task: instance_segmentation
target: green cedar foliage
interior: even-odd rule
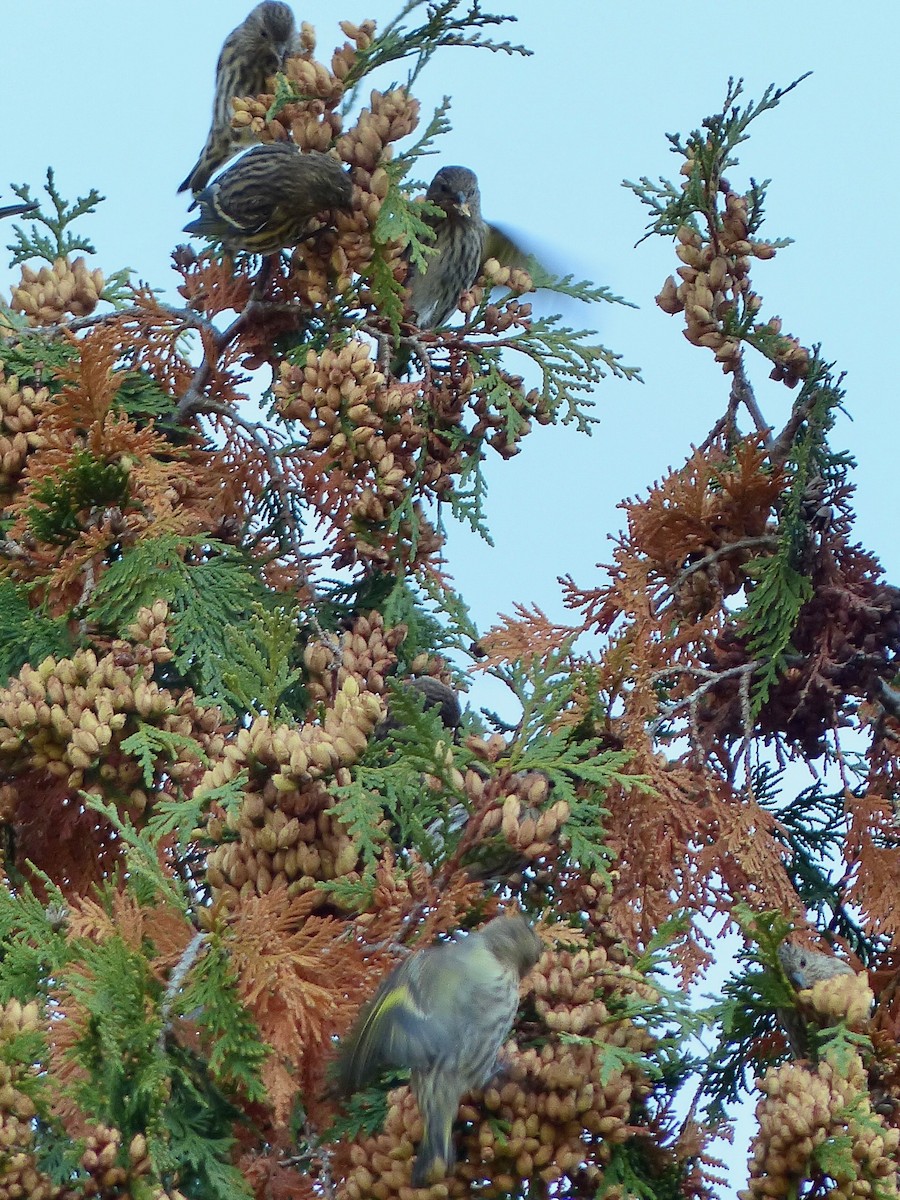
[[[51,617],[40,607],[31,607],[27,590],[8,579],[0,579],[0,681],[5,684],[7,679],[18,672],[25,663],[35,666],[48,656],[61,657],[70,653],[73,647],[67,620],[62,617]]]
[[[106,571],[91,598],[90,617],[103,627],[124,630],[141,608],[163,598],[169,605],[170,646],[174,653],[172,667],[194,686],[202,703],[218,704],[231,716],[239,710],[239,697],[232,694],[229,680],[240,690],[246,688],[255,664],[262,664],[261,649],[254,639],[254,628],[239,637],[231,631],[243,625],[245,615],[265,594],[255,574],[239,551],[210,539],[201,544],[171,535],[142,542],[129,549]],[[248,660],[231,660],[243,650]]]

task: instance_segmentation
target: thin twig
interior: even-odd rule
[[[85,606],[96,586],[96,577],[94,567],[94,559],[90,558],[84,566],[84,581],[82,591],[73,611],[77,612]],[[83,637],[87,628],[87,619],[84,615],[78,623],[80,633]]]
[[[747,378],[744,367],[742,352],[737,361],[733,375],[731,391],[731,397],[733,405],[743,404],[749,413],[758,433],[762,434],[766,448],[770,450],[772,446],[771,427],[763,416],[756,400],[752,386]]]
[[[206,934],[199,930],[193,936],[184,950],[169,979],[160,1007],[160,1029],[157,1039],[157,1047],[161,1050],[164,1045],[165,1038],[170,1029],[170,1015],[176,996],[206,941]]]
[[[202,392],[210,378],[222,352],[237,336],[244,329],[257,307],[257,301],[251,299],[244,308],[225,330],[213,334],[212,356],[208,351],[204,353],[202,360],[195,370],[188,388],[179,400],[174,416],[177,423],[181,423],[200,409],[208,410],[209,404]]]
[[[760,536],[742,538],[711,551],[700,559],[692,562],[683,568],[676,580],[671,584],[653,604],[654,615],[658,614],[660,609],[678,590],[692,574],[711,565],[720,559],[736,551],[753,548],[777,548],[779,542],[776,535],[762,535]]]
[[[204,403],[204,412],[218,415],[244,431],[261,453],[265,461],[281,514],[280,527],[281,538],[287,541],[287,548],[296,562],[301,586],[313,592],[306,564],[309,558],[303,550],[302,540],[291,513],[290,501],[293,495],[300,494],[281,466],[279,450],[270,443],[275,432],[265,424],[242,417],[231,404],[207,399]],[[330,649],[338,666],[342,657],[340,644],[336,638],[322,627],[316,614],[314,605],[309,605],[307,616],[319,640]]]
[[[784,427],[771,444],[769,448],[771,461],[775,464],[780,465],[789,457],[797,433],[800,427],[809,417],[821,397],[821,389],[817,387],[811,387],[805,399],[798,399]]]
[[[889,714],[894,717],[900,718],[900,693],[888,685],[885,680],[878,678],[877,685],[878,699]]]
[[[660,714],[650,725],[651,732],[655,733],[664,722],[685,708],[695,708],[698,701],[720,682],[730,678],[748,676],[763,665],[760,661],[755,660],[717,672],[698,667],[683,665],[674,665],[665,670],[653,673],[650,680],[657,681],[678,673],[693,675],[704,680],[689,696],[660,705]]]
[[[0,557],[7,558],[13,560],[22,560],[31,561],[31,557],[29,551],[12,539],[0,539]]]
[[[67,321],[40,326],[31,326],[23,330],[14,330],[4,333],[0,340],[9,341],[15,340],[24,335],[50,339],[81,330],[118,322],[143,321],[162,313],[178,325],[217,334],[216,326],[208,319],[191,307],[177,308],[156,300],[158,313],[137,305],[100,314],[92,314]]]

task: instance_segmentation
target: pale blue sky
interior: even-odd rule
[[[536,50],[529,59],[463,49],[442,50],[416,89],[426,112],[448,92],[454,128],[433,164],[458,161],[478,171],[486,214],[535,238],[561,268],[603,283],[641,308],[579,307],[570,316],[600,326],[602,340],[644,370],[645,385],[608,380],[596,393],[600,425],[590,440],[567,428],[537,429],[514,462],[489,461],[489,512],[497,547],[491,551],[463,529],[451,538],[450,563],[482,626],[517,599],[535,600],[561,616],[555,577],[568,570],[587,585],[610,552],[605,536],[619,524],[615,505],[682,460],[722,410],[729,385],[707,353],[687,345],[679,321],[658,311],[652,298],[676,264],[671,246],[657,238],[633,248],[643,231],[644,210],[619,181],[678,171],[664,134],[691,128],[721,104],[729,74],[745,77],[748,98],[812,69],[815,73],[774,112],[759,119],[732,183],[771,177],[768,231],[794,237],[795,244],[755,270],[754,283],[766,303],[803,342],[818,341],[847,373],[849,421],[840,421],[833,440],[858,456],[859,537],[900,575],[894,532],[896,439],[900,425],[893,373],[887,370],[893,327],[890,310],[900,258],[891,210],[896,184],[900,89],[897,78],[900,6],[870,2],[848,7],[823,0],[759,1],[753,8],[688,0],[673,9],[655,0],[613,4],[598,0],[519,0],[508,36]],[[186,202],[174,190],[195,158],[207,130],[215,61],[224,36],[248,12],[248,1],[62,4],[59,0],[31,0],[21,7],[4,4],[0,24],[8,65],[0,78],[3,197],[10,179],[39,184],[49,163],[68,197],[95,186],[109,199],[85,225],[106,271],[128,264],[156,287],[174,287],[168,258],[185,222]],[[398,6],[387,0],[330,1],[296,14],[315,23],[324,58],[341,38],[339,18],[388,20]],[[786,417],[793,394],[769,381],[750,359],[762,409],[774,424]],[[12,278],[0,255],[0,284]]]
[[[564,620],[555,577],[569,571],[585,586],[599,581],[593,564],[608,560],[621,497],[638,494],[701,441],[724,407],[729,384],[711,357],[683,339],[681,321],[657,310],[652,298],[677,265],[672,247],[657,238],[634,248],[643,231],[644,211],[620,180],[675,175],[679,164],[666,145],[665,132],[686,132],[721,105],[729,75],[745,77],[748,99],[811,70],[814,75],[755,125],[731,184],[771,177],[766,233],[796,240],[752,277],[767,315],[781,314],[786,332],[815,343],[848,374],[846,407],[854,420],[839,419],[832,441],[858,458],[858,538],[881,556],[890,579],[900,578],[900,549],[896,540],[898,405],[893,360],[895,290],[900,259],[892,206],[898,180],[900,5],[870,0],[850,6],[831,0],[759,0],[751,6],[700,0],[606,2],[602,0],[517,0],[518,24],[502,35],[536,50],[528,60],[462,49],[441,51],[416,87],[426,113],[448,92],[454,128],[432,165],[459,162],[479,173],[485,213],[533,238],[559,268],[604,284],[641,307],[575,310],[627,363],[642,366],[645,385],[608,380],[595,394],[601,423],[590,440],[567,428],[536,429],[513,462],[490,461],[488,513],[497,545],[491,550],[462,528],[449,540],[449,566],[483,629],[520,599]],[[107,273],[126,264],[173,299],[169,253],[183,237],[187,201],[174,190],[196,157],[207,131],[215,61],[223,38],[247,13],[251,0],[62,3],[58,0],[5,1],[0,16],[5,66],[0,78],[0,195],[9,200],[9,181],[39,184],[49,163],[66,197],[96,187],[109,199],[84,226]],[[339,18],[388,20],[400,5],[381,0],[328,1],[296,14],[316,24],[323,59],[340,40]],[[776,425],[785,419],[793,396],[750,357],[749,368],[763,412]],[[736,1182],[745,1179],[743,1146],[726,1152]],[[0,280],[6,296],[13,276],[1,255]],[[401,74],[375,78],[382,87]]]

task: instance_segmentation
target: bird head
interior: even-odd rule
[[[801,990],[811,987],[815,982],[842,974],[854,974],[852,966],[843,960],[818,952],[797,944],[783,943],[778,949],[778,956],[785,973],[792,984]]]
[[[455,214],[468,218],[480,216],[480,194],[476,175],[469,169],[458,166],[447,166],[438,171],[431,183],[426,194],[428,200],[444,209],[448,215]]]
[[[293,13],[289,5],[273,0],[264,0],[254,11],[258,15],[259,29],[262,36],[282,53],[289,48],[295,34],[295,23]]]
[[[500,962],[516,967],[520,979],[524,978],[540,958],[544,948],[542,942],[533,928],[519,913],[498,916],[490,922],[480,931],[489,949]]]

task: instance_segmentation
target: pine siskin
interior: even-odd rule
[[[294,42],[296,35],[294,16],[290,7],[275,0],[263,0],[226,39],[217,62],[212,121],[206,143],[195,166],[179,187],[179,192],[191,189],[195,194],[204,188],[211,176],[235,151],[241,143],[241,135],[231,127],[232,111],[231,100],[237,96],[254,96],[265,91],[266,81],[280,69]]]
[[[277,142],[253,147],[198,195],[200,216],[185,227],[185,231],[216,239],[231,251],[243,250],[259,254],[274,253],[286,246],[296,245],[306,234],[312,217],[327,209],[349,210],[352,199],[352,183],[336,158],[317,152],[304,153],[292,142]]]
[[[21,215],[36,211],[39,206],[36,202],[23,203],[0,207],[0,219],[8,216]]]
[[[511,1028],[518,1005],[519,984],[539,959],[543,949],[537,934],[520,914],[496,917],[478,932],[412,955],[385,979],[372,1001],[363,1011],[341,1052],[337,1075],[339,1085],[347,1095],[361,1087],[384,1066],[411,1067],[411,1084],[424,1124],[412,1178],[413,1186],[423,1186],[452,1171],[456,1160],[451,1131],[462,1095],[485,1085],[494,1073],[497,1055]]]
[[[442,209],[446,216],[428,215],[424,219],[436,234],[425,268],[420,269],[412,263],[406,282],[409,291],[408,306],[414,323],[421,329],[431,329],[444,323],[455,309],[461,294],[472,286],[480,270],[487,231],[487,227],[481,216],[480,197],[477,178],[471,170],[458,166],[446,166],[437,172],[426,193],[426,199]]]

